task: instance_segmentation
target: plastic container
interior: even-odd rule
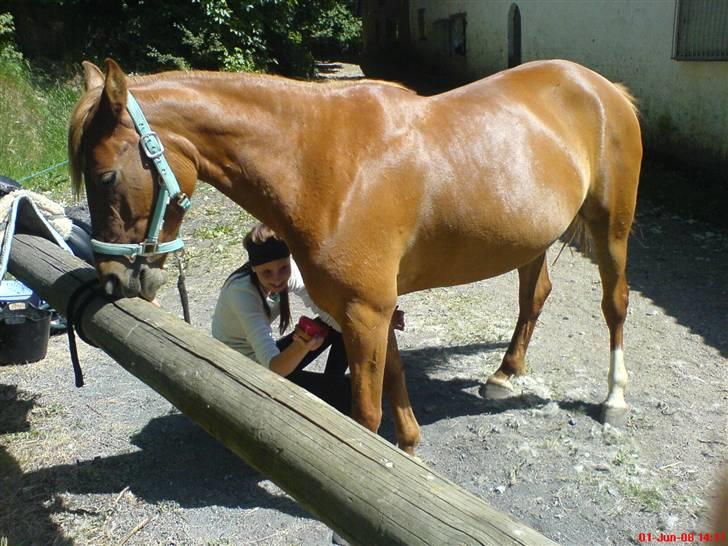
[[[12,309],[8,306],[0,312],[0,365],[32,363],[41,360],[46,357],[50,328],[50,312],[27,305],[23,308]]]

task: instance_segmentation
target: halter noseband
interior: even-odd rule
[[[150,127],[138,103],[131,93],[127,91],[127,109],[140,136],[140,144],[145,154],[154,164],[159,174],[160,188],[153,214],[150,220],[147,238],[141,243],[110,243],[92,239],[91,244],[93,251],[101,254],[131,257],[169,253],[183,248],[184,244],[182,239],[178,237],[172,241],[160,243],[158,239],[162,226],[167,206],[171,197],[175,199],[178,206],[187,212],[191,205],[189,198],[180,188],[176,178],[169,165],[164,155],[164,148],[158,136]]]

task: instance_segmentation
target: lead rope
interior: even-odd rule
[[[97,279],[91,279],[79,285],[70,296],[66,309],[67,333],[69,348],[75,379],[75,386],[79,388],[84,385],[84,379],[78,355],[75,332],[77,331],[80,338],[90,346],[99,347],[86,336],[81,326],[82,314],[92,299],[101,293]],[[179,270],[179,276],[177,284],[183,311],[184,320],[191,325],[188,301],[188,295],[185,283],[186,278],[185,273],[186,262],[184,250],[174,254]]]
[[[73,367],[75,380],[75,386],[81,388],[84,384],[83,375],[77,351],[77,347],[74,330],[78,330],[79,337],[88,344],[94,347],[98,346],[90,341],[81,328],[81,316],[89,302],[99,293],[98,279],[93,279],[80,284],[70,297],[66,309],[67,333],[69,344],[69,350]],[[76,305],[77,299],[81,301]]]
[[[68,160],[64,160],[64,161],[57,163],[42,170],[31,174],[21,178],[16,181],[19,183],[21,183],[25,181],[36,177],[58,168],[67,164],[68,164]]]
[[[185,268],[187,264],[184,249],[181,249],[180,251],[174,254],[178,267],[179,275],[177,285],[183,312],[184,321],[191,325],[191,323],[188,300],[188,294],[185,283],[186,277],[185,272]]]

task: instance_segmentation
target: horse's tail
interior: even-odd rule
[[[560,238],[563,242],[562,246],[552,264],[554,265],[567,245],[575,244],[578,249],[589,258],[592,259],[592,240],[588,229],[586,223],[579,213],[577,215]]]
[[[561,237],[564,243],[555,260],[560,256],[566,246],[574,243],[587,258],[594,260],[592,237],[589,228],[588,218],[585,216],[589,207],[585,207],[586,202],[596,200],[606,207],[607,205],[601,202],[605,193],[603,185],[605,178],[605,169],[598,165],[594,165],[592,171],[592,177],[586,199],[578,213]],[[634,114],[634,120],[628,120],[629,116],[624,113],[629,110],[619,107],[614,117],[618,125],[634,123],[637,131],[639,132],[639,111],[637,105],[637,100],[631,93],[626,86],[620,83],[608,82],[624,100],[628,109]],[[600,184],[599,188],[595,191],[595,184]],[[641,161],[641,147],[639,156]],[[633,216],[633,206],[631,212]]]
[[[639,110],[637,104],[637,99],[629,90],[624,84],[620,83],[612,83],[617,90],[627,101],[631,107],[635,115],[639,118]]]

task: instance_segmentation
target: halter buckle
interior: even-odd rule
[[[140,143],[145,154],[148,158],[153,160],[163,155],[165,150],[163,145],[156,132],[150,131],[140,137]]]
[[[190,208],[191,204],[188,195],[183,192],[179,192],[176,197],[176,202],[179,207],[186,211]]]
[[[142,244],[142,250],[141,255],[145,256],[149,255],[158,254],[159,243],[156,241],[144,241]]]

